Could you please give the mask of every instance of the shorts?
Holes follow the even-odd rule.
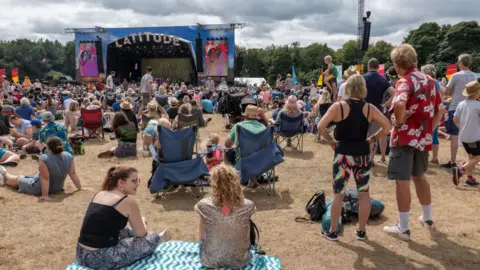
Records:
[[[453,120],[455,111],[448,111],[448,119],[445,123],[445,127],[447,131],[448,134],[454,136],[458,136],[459,134],[459,128],[454,124]]]
[[[462,142],[463,145],[468,155],[475,156],[480,156],[480,141],[476,141],[478,142],[470,143],[466,143]]]
[[[358,192],[369,192],[370,169],[371,169],[370,155],[358,156],[352,156],[335,153],[333,161],[333,189],[335,194],[344,194],[347,188],[349,179],[352,174],[355,180]]]
[[[415,148],[408,146],[402,146],[400,147],[394,147],[390,149],[389,158],[389,162],[387,168],[387,178],[390,180],[395,180],[406,181],[411,180],[411,176],[421,176],[427,171],[428,167],[428,158],[429,156],[428,151],[421,151]]]
[[[148,93],[141,93],[142,101],[142,105],[146,106],[151,100],[151,95]]]
[[[331,85],[335,84],[336,86],[337,82],[337,79],[334,77],[330,78],[330,76],[328,77],[327,78],[327,82]],[[334,75],[330,75],[332,76]]]
[[[144,136],[149,136],[155,138],[156,138],[157,134],[157,124],[151,125],[153,124],[148,124],[150,125],[147,125],[143,132]]]
[[[31,195],[41,195],[41,191],[40,178],[38,174],[34,176],[20,176],[18,190],[19,192]]]
[[[433,131],[432,136],[432,144],[435,145],[439,145],[439,138],[438,131],[438,127]]]
[[[2,148],[0,148],[0,160],[1,160],[7,151],[6,149]]]
[[[373,121],[369,124],[367,135],[368,137],[372,136],[378,132],[381,128],[381,127],[377,122]]]

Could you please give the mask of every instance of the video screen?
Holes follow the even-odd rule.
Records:
[[[99,73],[97,62],[97,53],[94,41],[91,43],[82,43],[82,41],[79,45],[79,53],[78,58],[77,69],[80,73],[80,77],[98,77]]]
[[[208,40],[207,39],[205,49],[205,72],[207,76],[228,76],[228,40],[225,38],[222,39]]]
[[[154,58],[141,58],[141,66],[142,74],[146,73],[146,68],[150,66],[152,69],[152,76],[155,78],[169,79],[171,81],[176,81],[178,80],[186,82],[192,81],[190,77],[193,70],[191,60],[188,58],[164,58],[160,59]]]

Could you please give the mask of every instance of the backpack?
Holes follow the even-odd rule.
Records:
[[[107,106],[111,107],[116,100],[116,93],[114,92],[109,92],[105,94],[106,102]]]
[[[315,193],[310,199],[307,203],[305,209],[308,215],[309,215],[309,219],[304,217],[299,217],[295,218],[296,223],[297,222],[314,221],[320,221],[322,220],[322,216],[325,214],[326,210],[326,202],[325,191],[321,190]]]
[[[329,199],[329,200],[326,206],[326,210],[323,216],[322,217],[322,231],[329,231],[331,226],[331,205],[333,201]],[[339,233],[341,230],[342,224],[344,220],[341,215],[339,218],[339,219],[336,232]]]
[[[353,189],[347,189],[344,199],[342,203],[342,214],[344,222],[350,222],[358,217],[359,209],[359,201],[358,192]],[[369,219],[374,220],[379,219],[384,210],[385,207],[383,203],[377,200],[371,198],[371,209]]]

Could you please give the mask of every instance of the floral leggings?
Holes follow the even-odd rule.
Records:
[[[369,192],[370,169],[371,169],[370,155],[360,156],[353,156],[338,154],[337,153],[334,155],[333,166],[333,189],[336,194],[344,194],[346,190],[349,179],[352,173],[354,177],[356,184],[358,192]]]
[[[120,235],[119,238],[120,240],[116,246],[105,248],[101,248],[93,251],[86,249],[79,245],[77,245],[76,258],[77,263],[82,266],[94,269],[118,269],[129,265],[152,254],[160,243],[162,242],[159,235],[155,233],[149,233],[144,237],[135,237],[131,229],[130,228],[126,228],[120,231]]]

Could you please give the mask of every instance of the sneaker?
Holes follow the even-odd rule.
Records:
[[[331,241],[338,241],[338,237],[337,232],[322,231],[322,235],[327,239]]]
[[[458,186],[460,177],[462,177],[463,173],[462,173],[461,169],[455,166],[451,168],[452,174],[452,180],[455,186]]]
[[[419,216],[419,218],[418,219],[421,224],[424,228],[431,229],[431,230],[435,228],[434,223],[432,220],[427,220],[426,222],[423,218],[423,216]]]
[[[358,240],[362,240],[360,241],[366,240],[366,231],[362,231],[357,229],[356,232],[356,239]]]
[[[477,180],[473,178],[474,179],[467,179],[465,183],[465,185],[474,187],[478,187],[480,184]]]
[[[457,166],[456,163],[452,163],[450,160],[448,163],[442,164],[439,166],[442,168],[450,169]]]
[[[401,231],[398,225],[394,225],[392,226],[385,226],[383,229],[383,231],[387,234],[391,236],[396,237],[402,240],[406,241],[410,240],[410,230],[407,230],[404,232]]]

